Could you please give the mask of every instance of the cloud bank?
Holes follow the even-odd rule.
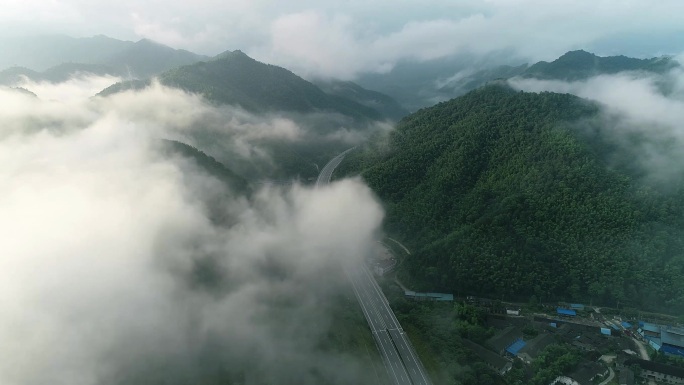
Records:
[[[212,55],[231,49],[240,49],[260,60],[290,68],[302,75],[325,78],[334,77],[349,79],[363,72],[384,72],[403,60],[425,61],[447,56],[489,53],[504,50],[529,61],[550,60],[569,50],[582,48],[604,55],[658,56],[682,51],[681,37],[684,32],[679,15],[684,14],[684,4],[676,0],[653,2],[639,0],[626,2],[618,0],[563,0],[551,2],[538,0],[468,0],[455,2],[394,0],[329,2],[302,0],[284,2],[232,0],[226,1],[204,0],[198,3],[177,1],[165,2],[163,7],[153,0],[138,1],[126,0],[117,2],[69,0],[47,3],[35,0],[5,3],[0,20],[8,31],[16,33],[56,32],[82,36],[89,36],[102,33],[119,38],[134,40],[148,38],[176,47]]]
[[[357,180],[345,180],[317,190],[297,185],[287,188],[264,187],[248,198],[228,189],[188,159],[159,152],[158,138],[184,134],[208,114],[218,113],[197,97],[157,86],[140,93],[125,93],[107,98],[82,98],[78,92],[46,100],[9,89],[0,90],[0,212],[0,265],[0,302],[3,311],[0,320],[0,383],[9,385],[58,384],[70,385],[180,383],[307,384],[354,384],[365,381],[365,366],[359,359],[320,346],[329,331],[331,300],[346,285],[337,265],[361,258],[373,249],[383,213],[367,187]],[[277,121],[272,126],[292,136],[292,125]],[[227,214],[219,223],[210,218],[217,210]]]
[[[634,156],[633,162],[646,171],[650,177],[662,183],[672,183],[682,178],[684,159],[684,100],[684,69],[676,68],[663,75],[640,72],[625,72],[613,75],[604,75],[593,77],[583,81],[570,82],[551,80],[513,78],[508,81],[511,86],[517,89],[532,92],[546,91],[572,94],[600,103],[602,113],[600,125],[612,141]]]
[[[0,117],[4,124],[0,129],[0,138],[10,132],[35,130],[48,128],[58,130],[90,124],[106,115],[143,125],[145,132],[156,137],[180,141],[201,149],[250,179],[264,177],[255,173],[253,164],[259,165],[258,169],[267,175],[265,167],[275,171],[281,168],[271,149],[273,143],[291,147],[297,153],[314,142],[337,148],[346,148],[356,145],[375,133],[390,131],[391,125],[381,122],[374,122],[361,124],[346,116],[330,113],[311,113],[305,114],[281,112],[254,114],[235,106],[207,103],[201,96],[162,86],[156,81],[142,91],[129,90],[104,97],[91,97],[120,79],[107,76],[103,77],[87,75],[75,77],[63,83],[33,82],[25,79],[12,85],[36,93],[37,99],[29,94],[20,95],[8,89],[1,93]]]

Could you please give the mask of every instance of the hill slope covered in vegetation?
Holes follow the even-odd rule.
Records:
[[[175,68],[161,74],[158,79],[162,84],[194,93],[200,94],[208,100],[221,104],[236,105],[253,112],[281,111],[300,113],[322,112],[327,113],[335,113],[361,120],[381,120],[390,118],[377,110],[346,97],[326,93],[315,85],[301,78],[285,68],[259,62],[240,51],[231,51],[218,55],[208,61]],[[146,87],[150,82],[133,81],[118,83],[99,93],[104,96],[128,89],[138,89]]]
[[[684,202],[677,186],[662,190],[647,184],[627,167],[609,167],[609,161],[618,151],[603,134],[597,122],[598,107],[585,100],[566,94],[515,92],[507,87],[491,85],[458,98],[420,111],[404,119],[386,143],[379,141],[350,157],[342,167],[345,174],[360,173],[383,201],[387,210],[386,227],[389,233],[407,242],[414,252],[403,264],[399,275],[416,288],[452,291],[457,294],[489,295],[507,299],[552,301],[561,299],[614,305],[643,306],[665,310],[684,309],[684,244],[682,238]],[[578,130],[580,124],[594,129]]]

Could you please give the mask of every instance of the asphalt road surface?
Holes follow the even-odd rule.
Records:
[[[343,152],[332,159],[326,164],[320,172],[316,183],[316,187],[327,184],[331,181],[332,174],[335,169],[342,161],[347,154],[356,148],[354,147]]]
[[[390,307],[386,298],[367,267],[362,264],[345,266],[346,273],[352,284],[356,296],[371,330],[389,376],[393,383],[399,385],[432,385],[424,368],[410,342]],[[336,167],[341,163],[347,153],[353,150],[353,148],[340,154],[327,163],[321,171],[317,180],[316,186],[328,184]]]

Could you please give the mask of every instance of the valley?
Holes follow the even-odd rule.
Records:
[[[204,384],[209,385],[313,384],[444,385],[630,385],[684,382],[684,69],[678,43],[669,21],[679,5],[645,7],[639,0],[626,7],[590,4],[549,6],[530,2],[447,4],[344,4],[207,3],[191,8],[173,1],[149,14],[150,4],[93,5],[94,13],[68,0],[52,3],[35,17],[46,22],[60,14],[58,31],[82,31],[73,36],[36,31],[0,34],[0,218],[0,300],[2,304],[0,382],[4,385]],[[19,11],[1,16],[11,30],[28,21]],[[653,37],[638,48],[633,35],[619,44],[622,29]],[[637,21],[658,14],[663,25],[645,32]],[[116,34],[91,36],[101,27]]]

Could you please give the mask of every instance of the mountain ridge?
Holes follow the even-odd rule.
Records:
[[[631,58],[623,55],[602,57],[583,50],[577,50],[568,52],[549,62],[524,63],[523,59],[512,59],[512,53],[506,57],[494,57],[490,60],[442,60],[442,62],[419,64],[420,63],[398,65],[396,69],[384,75],[380,74],[366,75],[360,77],[357,82],[362,86],[380,91],[396,99],[413,111],[459,96],[484,85],[493,80],[520,77],[570,81],[585,80],[592,76],[618,73],[625,71],[638,71],[654,74],[663,74],[673,68],[681,66],[672,56],[665,56],[643,59]],[[508,63],[508,64],[493,66],[491,62]]]
[[[405,110],[389,97],[357,86],[359,90],[363,90],[366,97],[382,98],[381,106],[389,108],[379,110],[340,94],[327,93],[315,84],[303,79],[285,68],[260,62],[250,57],[240,50],[223,52],[209,60],[175,68],[160,74],[158,78],[161,84],[201,95],[210,101],[222,104],[237,105],[251,112],[281,111],[300,113],[325,112],[338,113],[361,121],[372,120],[398,119],[405,114]],[[116,84],[102,91],[99,95],[103,96],[129,89],[139,89],[149,85],[150,81],[130,81]]]
[[[496,79],[506,79],[515,77],[532,78],[547,80],[555,80],[572,81],[585,80],[593,76],[613,74],[630,71],[641,71],[646,73],[661,74],[682,65],[672,57],[666,56],[643,59],[631,58],[623,55],[602,57],[583,50],[576,50],[567,52],[551,62],[540,61],[531,65],[525,64],[518,66],[499,66],[491,69],[483,70],[464,77],[453,84],[442,87],[442,91],[447,92],[453,91],[459,88],[463,91],[469,91]]]
[[[63,35],[50,35],[14,39],[8,38],[0,39],[0,50],[5,53],[0,59],[0,69],[23,67],[39,73],[64,64],[81,65],[98,65],[110,67],[118,74],[129,77],[148,77],[162,72],[177,66],[189,64],[202,60],[207,60],[207,56],[196,54],[186,50],[172,48],[149,39],[141,39],[135,42],[120,40],[101,35],[84,38],[75,38]]]
[[[623,55],[602,57],[583,50],[577,50],[568,52],[551,62],[540,61],[527,68],[520,76],[543,79],[565,80],[569,81],[586,79],[592,76],[610,74],[627,71],[641,71],[657,73],[662,73],[679,65],[672,57],[657,57],[646,59],[631,58]]]

